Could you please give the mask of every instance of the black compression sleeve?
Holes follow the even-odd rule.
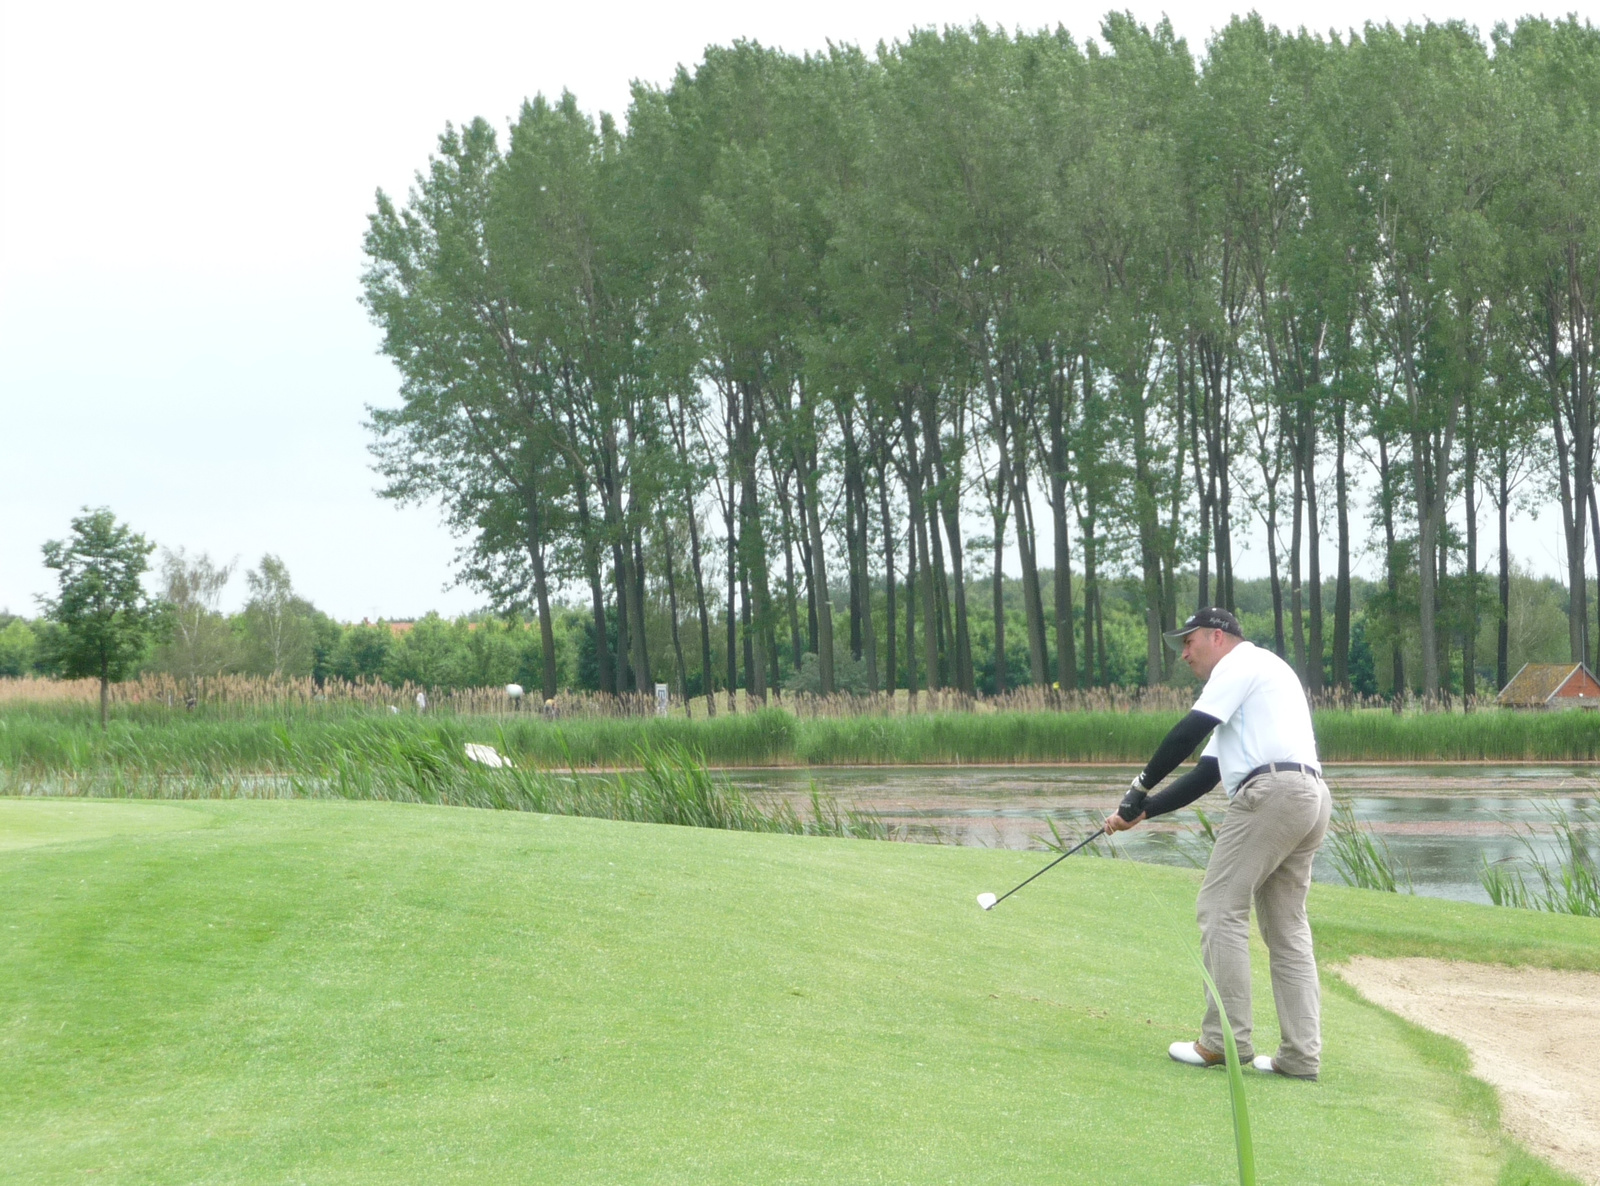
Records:
[[[1203,757],[1194,767],[1161,791],[1148,797],[1144,803],[1144,812],[1151,818],[1173,812],[1189,805],[1217,786],[1220,781],[1220,770],[1218,760],[1213,757]]]
[[[1182,763],[1220,722],[1207,714],[1191,710],[1165,737],[1142,773],[1141,780],[1147,790],[1153,790],[1162,780]]]

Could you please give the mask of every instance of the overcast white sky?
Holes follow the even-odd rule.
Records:
[[[41,541],[63,535],[79,506],[105,504],[157,542],[254,564],[266,550],[282,555],[303,593],[341,619],[466,611],[480,600],[468,589],[448,588],[454,545],[433,507],[400,510],[374,496],[362,425],[365,405],[394,402],[397,382],[356,299],[364,224],[376,187],[402,194],[445,124],[483,115],[503,127],[527,95],[572,90],[586,109],[624,113],[631,79],[665,83],[679,63],[696,63],[705,45],[746,37],[800,52],[834,40],[873,44],[919,26],[984,20],[1010,28],[1064,24],[1081,39],[1093,35],[1108,4],[826,1],[777,6],[700,3],[336,3],[220,4],[0,2],[0,607],[27,614],[51,584],[39,561]],[[1485,30],[1524,9],[1469,0],[1449,4],[1312,2],[1257,5],[1271,23],[1342,29],[1370,20],[1461,17]],[[1239,6],[1200,0],[1165,9],[1194,49]],[[1525,557],[1537,569],[1556,570],[1553,536]],[[1160,19],[1161,7],[1132,4],[1140,20]],[[230,603],[243,601],[243,580],[235,579]]]

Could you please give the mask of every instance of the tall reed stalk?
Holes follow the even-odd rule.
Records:
[[[1542,853],[1536,843],[1536,832],[1531,826],[1515,830],[1524,851],[1523,861],[1490,862],[1480,855],[1480,882],[1495,905],[1600,918],[1600,864],[1595,853],[1600,841],[1593,812],[1579,807],[1576,822],[1562,805],[1553,801],[1540,805],[1557,843],[1553,858]]]
[[[1328,855],[1337,872],[1348,885],[1387,892],[1397,892],[1401,885],[1413,893],[1409,870],[1393,856],[1384,840],[1356,820],[1352,803],[1344,799],[1335,809],[1328,836]]]

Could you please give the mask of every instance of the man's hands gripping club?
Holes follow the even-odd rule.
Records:
[[[1124,796],[1116,812],[1105,820],[1104,830],[1110,834],[1130,829],[1146,819],[1144,804],[1148,794],[1140,776],[1135,776],[1128,791]]]

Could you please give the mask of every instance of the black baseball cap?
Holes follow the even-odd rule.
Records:
[[[1231,613],[1219,607],[1206,607],[1200,609],[1186,620],[1179,629],[1163,634],[1167,642],[1174,650],[1182,651],[1183,639],[1195,631],[1205,629],[1219,629],[1229,634],[1242,638],[1242,630],[1236,617]]]

